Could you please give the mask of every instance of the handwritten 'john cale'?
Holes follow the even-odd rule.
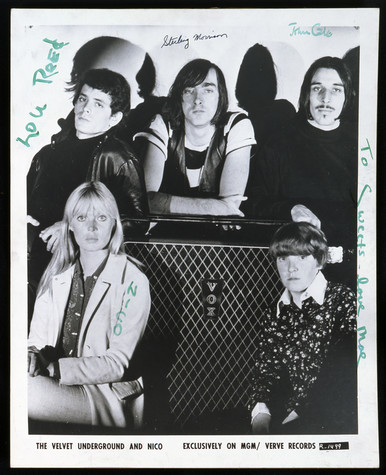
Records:
[[[330,37],[334,34],[329,30],[328,31],[327,27],[322,27],[320,23],[317,23],[307,29],[302,29],[298,26],[296,22],[291,22],[288,26],[292,27],[289,37],[297,36],[301,36],[305,35],[312,36],[319,36]]]

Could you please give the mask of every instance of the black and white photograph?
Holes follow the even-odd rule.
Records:
[[[11,20],[11,463],[12,467],[93,467],[376,468],[379,462],[378,435],[376,325],[376,149],[379,13],[378,9],[137,9],[107,10],[12,9]]]

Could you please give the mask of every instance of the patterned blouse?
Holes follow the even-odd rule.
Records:
[[[287,414],[294,410],[300,415],[303,409],[307,404],[307,399],[330,352],[348,336],[351,341],[356,337],[356,307],[355,294],[347,287],[341,284],[335,284],[328,282],[325,293],[323,304],[319,305],[312,296],[303,301],[301,309],[292,302],[287,305],[281,302],[266,313],[261,320],[261,331],[259,341],[257,345],[257,359],[253,371],[251,396],[248,410],[253,410],[257,402],[264,402],[269,408],[271,393],[282,374],[287,374],[291,385],[289,398],[283,401]],[[352,357],[355,363],[355,353]]]
[[[97,280],[99,276],[102,272],[107,262],[108,255],[102,262],[91,276],[84,278],[82,269],[79,258],[75,261],[75,267],[70,292],[63,323],[60,353],[65,357],[77,357],[77,352],[78,338],[84,314],[89,300]]]

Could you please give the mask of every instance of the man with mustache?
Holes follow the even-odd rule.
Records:
[[[315,61],[306,72],[301,88],[297,118],[268,140],[259,151],[255,168],[247,190],[248,199],[244,209],[248,215],[260,218],[305,221],[322,227],[328,238],[330,245],[342,245],[355,248],[356,240],[357,162],[357,134],[354,125],[348,122],[344,113],[350,108],[353,96],[350,73],[341,59],[336,57],[324,57]]]
[[[224,77],[222,72],[218,66],[205,59],[195,59],[186,64],[177,75],[171,88],[162,114],[155,116],[149,128],[135,136],[136,142],[142,141],[145,177],[150,209],[153,214],[216,215],[226,216],[231,215],[244,216],[239,208],[248,178],[251,147],[255,142],[252,124],[245,114],[228,112],[228,96]]]

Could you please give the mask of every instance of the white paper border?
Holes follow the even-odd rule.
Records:
[[[12,14],[11,53],[12,64],[11,75],[11,339],[11,466],[16,467],[247,467],[376,467],[378,463],[378,437],[376,362],[376,199],[376,131],[378,51],[378,9],[229,10],[85,10],[13,9]],[[23,66],[29,54],[33,56],[37,68],[45,65],[47,49],[45,45],[25,42],[25,31],[31,26],[46,26],[51,33],[54,25],[98,25],[102,28],[111,26],[112,36],[115,28],[146,25],[162,27],[166,25],[186,27],[200,25],[201,30],[216,28],[216,32],[242,25],[246,29],[271,27],[288,29],[288,23],[295,21],[305,26],[320,23],[329,27],[359,26],[361,51],[359,149],[358,165],[359,169],[358,184],[359,194],[368,184],[359,207],[365,220],[362,231],[365,255],[358,258],[358,276],[369,280],[360,284],[363,305],[358,320],[358,328],[365,327],[366,335],[362,342],[366,358],[361,358],[358,368],[359,417],[359,434],[343,436],[95,436],[81,436],[27,435],[26,383],[26,279],[25,173],[34,154],[49,141],[49,127],[42,127],[42,133],[29,149],[25,150],[15,141],[28,121],[28,114],[38,103],[29,93],[30,71]],[[288,449],[288,442],[315,442],[317,447],[319,441],[328,442],[349,441],[350,450],[331,451]],[[77,442],[124,442],[125,450],[77,450]],[[221,442],[221,450],[183,450],[183,442]],[[285,450],[268,450],[264,448],[265,442],[284,442]],[[52,117],[48,113],[41,124],[54,123],[61,115],[53,107]],[[72,443],[73,449],[53,450],[51,442]],[[260,444],[258,449],[240,449],[242,441]],[[162,443],[162,450],[147,450],[147,443]],[[128,450],[130,442],[142,443],[143,450]],[[361,151],[367,144],[367,139],[371,147],[373,158]],[[56,89],[47,95],[47,103],[52,104],[55,100]],[[47,450],[37,449],[37,442],[47,442]],[[236,449],[228,449],[227,444],[236,443]],[[69,78],[60,76],[61,85]],[[366,167],[361,156],[368,158]],[[69,41],[58,37],[58,41]]]

